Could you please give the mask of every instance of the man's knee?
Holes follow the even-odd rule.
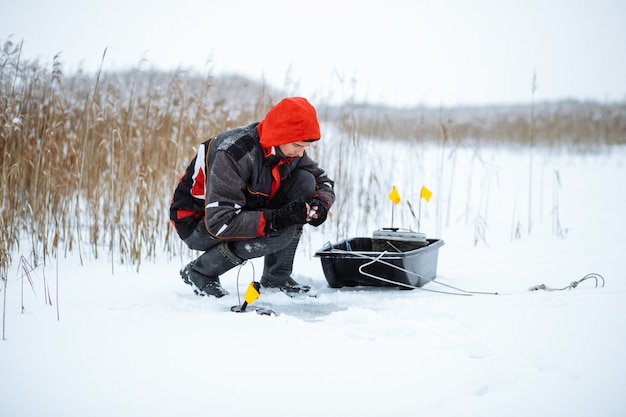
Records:
[[[283,249],[288,246],[295,236],[300,237],[301,229],[298,225],[292,225],[278,231],[272,232],[266,235],[248,240],[234,241],[229,244],[234,254],[243,259],[249,259],[261,257],[266,255]]]
[[[299,181],[302,185],[303,192],[310,197],[314,193],[316,186],[316,180],[314,175],[308,171],[300,169],[295,170],[300,178]]]
[[[196,226],[195,230],[184,240],[185,243],[191,250],[206,251],[219,244],[221,242],[213,238],[207,231],[203,221],[200,221]]]
[[[310,172],[302,169],[295,169],[290,175],[281,185],[287,187],[286,194],[286,201],[300,200],[305,201],[309,200],[315,190],[316,183],[315,178]]]

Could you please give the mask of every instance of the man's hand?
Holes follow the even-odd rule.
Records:
[[[266,225],[266,231],[273,230],[279,230],[291,225],[307,223],[307,218],[310,207],[307,203],[298,201],[293,201],[273,211],[269,225],[269,229]]]
[[[314,226],[318,226],[322,224],[326,220],[328,211],[325,204],[321,201],[317,199],[313,199],[309,204],[311,208],[308,219],[307,220],[310,224]]]

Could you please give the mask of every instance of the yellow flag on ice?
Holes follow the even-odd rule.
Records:
[[[394,204],[398,204],[399,203],[401,199],[398,191],[395,185],[394,185],[392,189],[392,190],[388,196],[388,197]]]
[[[424,198],[428,203],[432,195],[432,193],[427,187],[423,186],[422,187],[420,193],[420,198]]]
[[[249,285],[244,295],[244,299],[247,304],[252,304],[255,300],[259,298],[260,294],[259,290],[260,286],[259,282],[254,281],[249,284]]]

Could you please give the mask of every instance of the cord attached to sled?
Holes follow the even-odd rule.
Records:
[[[376,257],[369,255],[353,251],[347,251],[333,248],[332,251],[342,252],[368,259],[369,261],[359,266],[358,271],[363,275],[379,281],[411,289],[440,293],[451,295],[466,296],[477,295],[501,295],[497,292],[488,292],[464,290],[441,282],[435,279],[429,281],[457,291],[457,293],[452,292],[429,289],[391,280],[380,276],[375,275],[364,270],[367,267],[375,263],[379,263],[417,277],[424,280],[426,278],[414,272],[385,261],[380,258],[389,252],[385,251]],[[552,291],[559,291],[573,289],[583,282],[589,279],[594,279],[596,289],[600,283],[601,288],[605,286],[605,281],[601,274],[595,273],[589,273],[580,279],[571,283],[567,286],[562,288],[551,288],[543,284],[536,285],[530,288],[531,291],[541,290]]]
[[[385,265],[396,269],[400,271],[417,277],[425,280],[425,277],[419,274],[380,259],[389,252],[384,251],[379,255],[375,257],[358,252],[344,251],[337,249],[332,249],[340,252],[344,252],[371,260],[361,265],[360,265],[358,269],[361,274],[380,281],[411,289],[419,289],[417,290],[460,296],[470,296],[475,294],[490,295],[498,295],[498,293],[474,291],[465,290],[446,284],[440,282],[434,279],[429,281],[452,289],[459,293],[429,289],[395,281],[366,272],[364,268],[378,262]]]

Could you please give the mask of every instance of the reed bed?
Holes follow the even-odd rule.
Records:
[[[184,249],[169,223],[169,203],[176,181],[200,142],[226,129],[260,120],[269,108],[287,93],[237,76],[216,78],[211,73],[203,74],[182,70],[166,73],[144,69],[141,62],[135,70],[89,74],[80,72],[65,76],[60,59],[55,57],[50,67],[21,60],[21,45],[6,40],[0,53],[0,164],[2,213],[0,217],[0,275],[5,279],[14,254],[27,247],[35,265],[75,250],[82,258],[110,256],[112,268],[119,262],[139,267],[142,261],[163,253],[175,255]],[[348,173],[363,169],[361,149],[368,141],[392,138],[420,142],[444,139],[449,150],[465,140],[481,143],[501,142],[523,144],[528,141],[530,128],[528,115],[522,107],[507,110],[488,109],[479,114],[471,109],[392,109],[350,102],[337,108],[316,102],[322,123],[336,137],[333,143],[312,150],[336,180],[353,177]],[[586,149],[598,143],[626,143],[626,105],[566,102],[545,107],[537,106],[533,120],[535,143],[577,145]],[[333,210],[330,225],[338,237],[367,220],[384,204],[371,198],[368,187],[383,180],[377,176],[375,166],[383,161],[372,160],[359,183],[345,185]],[[351,207],[361,207],[358,216],[348,212]]]
[[[21,46],[7,42],[3,46],[0,62],[0,145],[2,158],[0,162],[2,213],[0,220],[0,266],[3,278],[13,255],[26,242],[36,263],[46,262],[51,255],[77,250],[81,257],[90,256],[99,257],[104,247],[120,262],[140,265],[141,261],[178,244],[169,225],[169,201],[178,177],[199,143],[222,130],[255,120],[262,116],[272,104],[269,92],[244,80],[234,78],[217,85],[212,76],[189,75],[182,71],[166,74],[141,70],[116,73],[99,73],[94,76],[79,73],[66,78],[56,57],[51,70],[20,59]],[[237,94],[230,94],[233,83],[237,85]]]
[[[583,151],[592,150],[602,145],[626,144],[626,101],[614,103],[583,102],[574,100],[562,100],[564,101],[516,105],[440,108],[418,107],[399,109],[365,104],[351,103],[348,110],[345,106],[327,112],[330,121],[341,123],[346,110],[354,114],[354,118],[358,120],[355,133],[360,137],[373,137],[385,139],[397,139],[413,141],[429,141],[441,136],[440,130],[442,125],[448,129],[451,139],[465,144],[482,145],[528,145],[531,135],[539,146]]]

